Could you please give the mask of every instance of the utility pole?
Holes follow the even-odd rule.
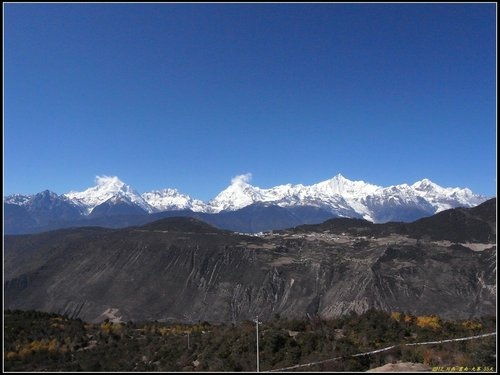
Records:
[[[190,326],[188,330],[187,331],[187,348],[189,351],[190,347],[190,332],[192,327],[193,321],[192,316],[189,314],[184,314],[184,318],[186,318],[189,322]]]
[[[259,371],[259,330],[258,328],[259,324],[262,324],[262,322],[259,322],[258,315],[257,316],[255,321],[256,325],[256,368],[258,373]]]

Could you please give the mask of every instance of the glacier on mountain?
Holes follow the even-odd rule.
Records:
[[[352,181],[339,174],[328,180],[311,185],[293,184],[281,185],[266,189],[259,188],[250,184],[251,174],[247,173],[233,178],[229,186],[207,203],[181,193],[177,189],[168,188],[140,194],[115,176],[96,176],[96,185],[81,192],[72,191],[59,197],[66,202],[70,202],[81,210],[83,215],[88,215],[99,205],[126,204],[139,207],[146,213],[181,210],[187,210],[203,213],[218,213],[228,211],[235,211],[256,203],[289,207],[313,206],[329,211],[333,216],[346,217],[360,217],[376,223],[391,221],[409,221],[419,217],[428,216],[446,209],[458,207],[473,207],[485,201],[487,197],[475,194],[468,188],[444,188],[427,179],[418,181],[411,185],[403,184],[384,187],[375,185],[362,181]],[[34,196],[12,195],[4,198],[3,202],[28,207]]]

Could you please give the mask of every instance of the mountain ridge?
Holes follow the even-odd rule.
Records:
[[[33,235],[5,235],[4,264],[5,271],[4,288],[6,308],[34,309],[61,313],[91,321],[103,318],[103,312],[113,309],[125,320],[186,320],[186,314],[196,320],[235,322],[257,316],[268,319],[277,314],[290,318],[319,315],[328,318],[374,308],[386,311],[406,311],[414,315],[438,314],[443,316],[468,319],[494,313],[496,304],[496,198],[478,207],[453,209],[410,223],[374,224],[363,219],[337,218],[318,225],[250,236],[220,230],[194,218],[166,218],[149,224],[119,229],[87,228],[67,229]],[[437,228],[448,228],[451,222],[453,231],[446,230],[434,237]],[[464,226],[454,226],[457,220]],[[412,233],[410,225],[417,225]]]
[[[140,194],[134,189],[115,176],[97,176],[96,185],[81,192],[72,191],[66,194],[58,195],[47,190],[31,196],[16,194],[4,197],[4,207],[8,207],[7,211],[8,233],[11,227],[15,229],[9,233],[23,230],[23,221],[27,230],[36,230],[50,226],[65,225],[69,222],[92,220],[98,217],[109,218],[110,223],[121,215],[137,216],[180,211],[190,211],[192,216],[214,214],[225,216],[230,212],[244,212],[243,209],[260,205],[262,210],[272,214],[266,207],[276,206],[285,210],[273,210],[277,215],[290,217],[283,225],[263,229],[281,229],[287,226],[314,223],[301,217],[299,208],[309,212],[314,208],[326,213],[331,217],[358,217],[377,223],[393,221],[402,221],[409,222],[450,208],[463,207],[472,207],[485,201],[486,197],[475,194],[468,188],[444,188],[427,179],[418,181],[411,185],[403,184],[384,187],[360,181],[352,181],[339,174],[328,180],[311,185],[293,184],[280,185],[267,189],[256,187],[250,184],[251,174],[233,177],[230,185],[211,200],[204,202],[170,188]],[[259,216],[256,211],[247,209],[251,214]],[[325,215],[321,213],[321,219],[326,219]]]

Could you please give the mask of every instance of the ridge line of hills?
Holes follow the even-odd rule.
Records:
[[[33,309],[66,314],[92,321],[101,321],[105,319],[181,321],[187,319],[231,322],[258,316],[267,319],[278,313],[289,318],[318,315],[326,318],[343,315],[352,311],[360,313],[372,308],[387,311],[406,311],[415,315],[439,314],[445,317],[466,319],[495,313],[496,299],[496,199],[492,199],[476,207],[452,209],[409,223],[374,224],[365,220],[340,218],[329,220],[317,225],[308,225],[251,236],[222,230],[193,218],[167,218],[140,226],[117,229],[91,228],[74,228],[29,235],[8,235],[4,237],[5,309]]]

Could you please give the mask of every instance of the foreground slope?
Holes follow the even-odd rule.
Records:
[[[422,222],[385,224],[384,230],[371,231],[370,227],[381,228],[363,220],[336,219],[317,226],[255,236],[246,236],[220,230],[193,218],[168,218],[144,226],[122,229],[85,228],[62,230],[33,235],[5,237],[5,309],[33,309],[64,313],[87,320],[98,321],[110,317],[126,320],[240,321],[258,316],[268,319],[278,313],[285,317],[321,316],[334,317],[353,311],[360,313],[372,308],[388,311],[405,311],[415,315],[436,314],[452,318],[467,318],[495,314],[496,290],[495,272],[496,260],[496,233],[491,218],[495,217],[496,201],[492,200],[481,207],[443,212],[445,218],[465,215],[463,236],[455,239],[446,232],[439,238],[432,235],[433,228],[444,221],[435,216]],[[469,227],[482,229],[468,231]]]

